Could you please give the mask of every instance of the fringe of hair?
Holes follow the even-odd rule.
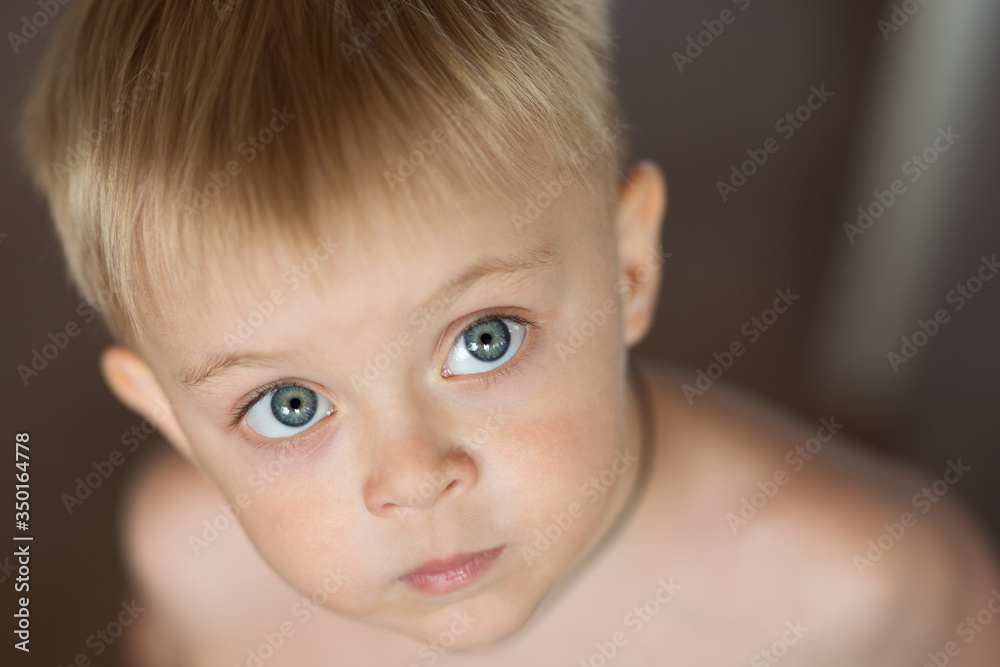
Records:
[[[155,315],[172,296],[188,293],[195,285],[222,285],[234,256],[252,266],[260,243],[310,247],[332,222],[324,212],[335,210],[334,235],[358,233],[373,206],[394,208],[403,214],[450,202],[455,191],[519,202],[562,169],[572,169],[597,193],[616,186],[625,143],[619,132],[603,144],[597,140],[615,128],[617,109],[610,83],[606,5],[599,0],[301,0],[280,2],[149,0],[76,0],[67,12],[36,79],[22,121],[23,148],[35,181],[49,201],[70,276],[86,300],[97,304],[111,333],[123,343],[143,340],[142,305]]]

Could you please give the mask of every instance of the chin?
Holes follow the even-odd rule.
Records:
[[[524,625],[524,621],[509,623],[501,623],[480,620],[476,627],[461,634],[453,634],[448,631],[433,633],[428,636],[414,634],[414,638],[431,647],[440,647],[450,652],[473,652],[479,649],[487,650],[491,647],[500,644],[517,633]]]
[[[530,601],[520,600],[516,605],[509,601],[495,598],[486,600],[476,598],[460,602],[436,613],[432,617],[395,629],[433,648],[438,647],[449,652],[472,651],[476,649],[487,649],[491,646],[501,643],[515,635],[528,624],[541,599]]]
[[[482,622],[478,632],[470,633],[459,638],[450,650],[455,651],[471,651],[475,649],[487,649],[492,646],[499,644],[518,633],[525,625],[528,618],[501,623],[493,622]]]

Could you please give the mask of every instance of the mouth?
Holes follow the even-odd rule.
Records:
[[[489,550],[468,554],[458,554],[447,559],[429,561],[408,573],[398,578],[400,582],[426,595],[444,595],[470,585],[482,577],[495,563],[506,549],[506,544]]]

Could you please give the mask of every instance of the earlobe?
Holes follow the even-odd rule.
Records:
[[[661,227],[666,208],[666,184],[662,173],[655,163],[644,161],[634,167],[622,187],[619,199],[618,224],[618,250],[620,270],[628,290],[624,293],[624,332],[626,346],[632,347],[643,339],[651,326],[659,292],[662,264],[666,257],[660,242]]]
[[[101,356],[100,365],[102,374],[110,390],[124,405],[152,422],[180,453],[193,462],[194,458],[188,441],[175,417],[173,408],[162,389],[152,370],[144,360],[127,347],[116,345],[106,347]]]

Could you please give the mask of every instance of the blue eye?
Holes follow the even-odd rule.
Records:
[[[444,370],[451,375],[468,375],[482,373],[504,365],[516,354],[524,339],[526,327],[517,321],[506,318],[489,318],[475,323],[464,331],[458,338],[449,354]]]
[[[306,430],[314,424],[332,413],[332,405],[328,400],[308,388],[298,385],[290,385],[276,389],[258,400],[247,412],[247,425],[257,434],[267,438],[285,438],[292,437]]]

